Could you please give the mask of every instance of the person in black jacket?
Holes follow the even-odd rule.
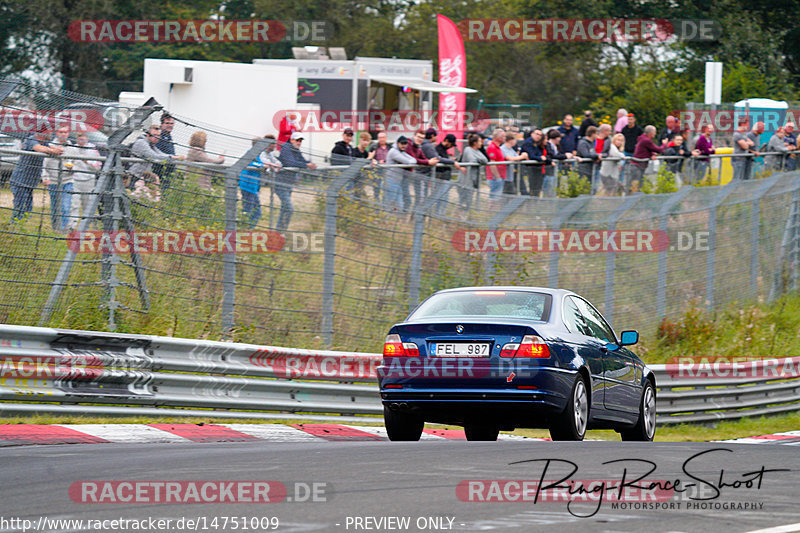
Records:
[[[331,165],[350,165],[352,160],[355,156],[354,150],[350,143],[352,142],[354,134],[353,128],[347,127],[343,132],[343,139],[334,144],[331,154]]]
[[[687,158],[693,155],[699,156],[700,154],[699,150],[691,151],[687,147],[684,139],[681,134],[678,134],[673,137],[672,141],[669,141],[663,155],[668,156],[678,156],[679,158],[667,160],[666,162],[668,170],[679,177],[683,169],[683,165]]]
[[[545,169],[543,187],[543,196],[548,197],[555,196],[555,191],[557,184],[556,172],[558,169],[558,162],[566,160],[571,158],[571,154],[566,154],[560,150],[560,144],[561,134],[558,129],[553,129],[548,132],[547,137],[548,141],[545,146],[546,155],[547,159]]]
[[[459,172],[462,168],[456,160],[451,157],[449,150],[455,145],[456,139],[455,134],[447,134],[441,142],[435,146],[436,154],[439,159],[439,165],[453,165]],[[436,178],[445,181],[451,180],[452,175],[452,171],[450,167],[442,167],[437,167]],[[437,201],[436,210],[436,214],[442,214],[447,200],[446,196]],[[447,185],[441,183],[441,186],[446,187]]]
[[[527,154],[529,160],[539,163],[525,166],[528,170],[529,192],[531,196],[539,196],[543,185],[547,166],[549,162],[546,152],[546,144],[543,132],[537,128],[531,134],[531,136],[522,143],[521,150]],[[557,129],[551,131],[558,133]]]

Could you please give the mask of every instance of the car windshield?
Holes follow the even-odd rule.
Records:
[[[516,318],[539,321],[547,321],[550,313],[552,298],[549,294],[535,292],[512,290],[473,290],[469,291],[446,292],[433,295],[409,316],[408,320],[415,320],[431,318],[466,317],[483,317]]]

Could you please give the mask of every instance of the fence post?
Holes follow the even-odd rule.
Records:
[[[121,182],[122,177],[119,173],[121,142],[134,131],[138,130],[149,116],[162,108],[155,99],[151,98],[141,107],[137,108],[125,124],[111,134],[108,140],[108,147],[109,151],[101,170],[86,212],[90,214],[81,218],[76,231],[81,234],[86,231],[100,203],[101,196],[112,195],[117,181]],[[40,314],[39,325],[44,325],[50,318],[61,292],[66,285],[77,253],[73,248],[69,246],[52,286],[46,302]],[[113,276],[113,271],[104,262],[104,273]],[[143,274],[137,276],[137,281],[143,282],[144,278]],[[146,287],[139,285],[140,294],[146,291]],[[110,328],[116,324],[109,324]]]
[[[367,165],[368,160],[360,159],[354,159],[350,167],[338,176],[334,177],[332,182],[326,190],[325,195],[324,252],[321,309],[321,331],[323,343],[326,348],[330,348],[333,342],[333,316],[335,280],[335,249],[337,225],[337,210],[339,193],[349,182],[357,179],[363,167]]]
[[[614,274],[616,252],[612,251],[606,251],[606,258],[605,295],[604,316],[613,326],[614,290],[615,279]],[[624,199],[619,207],[613,211],[607,222],[607,229],[611,231],[615,229],[617,223],[624,213],[645,196],[643,193],[636,193]]]
[[[730,194],[742,183],[733,179],[728,185],[721,186],[717,194],[709,207],[709,221],[708,225],[709,231],[709,248],[707,252],[706,287],[706,299],[708,303],[708,308],[713,309],[715,305],[715,273],[716,245],[717,237],[716,226],[717,210],[719,206],[729,194]]]
[[[235,163],[226,169],[225,174],[225,230],[227,234],[235,234],[237,226],[238,180],[239,174],[257,158],[266,148],[268,144],[268,139],[258,139],[254,145]],[[223,253],[223,275],[222,324],[222,335],[225,340],[230,340],[235,324],[236,246],[228,253]]]
[[[551,231],[556,231],[586,204],[592,197],[588,195],[583,195],[569,200],[567,205],[557,215],[554,219],[550,227]],[[558,284],[558,274],[559,252],[554,251],[550,251],[548,283],[549,287],[553,288],[557,288]],[[557,202],[560,200],[554,200]]]
[[[424,234],[424,221],[430,210],[436,206],[439,200],[445,198],[453,185],[453,182],[446,182],[442,181],[441,184],[435,191],[423,204],[418,204],[413,213],[413,219],[414,225],[409,276],[409,292],[408,301],[409,313],[419,304],[420,295],[422,263],[422,250]]]
[[[658,259],[656,304],[657,312],[657,316],[659,320],[663,319],[666,315],[666,268],[668,248],[665,248],[659,251]],[[660,231],[666,233],[668,229],[668,218],[673,209],[678,205],[694,190],[694,186],[685,186],[676,192],[663,204],[658,213]]]

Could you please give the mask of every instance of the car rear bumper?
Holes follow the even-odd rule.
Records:
[[[563,412],[566,400],[549,395],[527,391],[513,394],[504,393],[470,394],[448,392],[444,393],[418,393],[406,394],[390,393],[382,394],[382,402],[388,409],[413,414],[422,418],[427,422],[432,422],[462,425],[471,421],[490,421],[502,427],[506,426],[510,428],[519,427],[548,428],[550,418]]]

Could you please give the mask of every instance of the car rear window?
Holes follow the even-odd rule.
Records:
[[[539,321],[548,321],[552,300],[551,295],[544,293],[525,291],[483,290],[438,293],[432,296],[424,302],[409,316],[408,320],[414,320],[432,318],[465,317],[483,317],[516,318]]]

